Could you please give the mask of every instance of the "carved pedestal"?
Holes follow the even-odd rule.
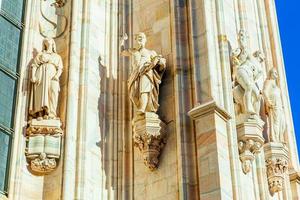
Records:
[[[263,127],[264,123],[262,120],[257,117],[248,117],[246,118],[245,118],[244,122],[240,122],[237,126],[238,142],[239,142],[238,147],[239,147],[240,159],[242,163],[242,168],[244,173],[247,174],[251,169],[253,160],[255,159],[255,155],[259,153],[261,148],[264,143],[264,139],[262,136]]]
[[[28,127],[26,133],[26,138],[27,138],[25,155],[31,172],[36,175],[44,175],[49,173],[56,169],[60,157],[61,143],[63,132],[61,128],[61,122],[59,119],[39,120],[33,119],[28,123]]]
[[[282,143],[277,143],[271,142],[264,145],[265,157],[267,172],[268,181],[270,194],[273,196],[276,192],[282,191],[284,183],[285,174],[288,168],[288,150],[286,146]]]
[[[162,149],[166,142],[166,138],[165,125],[159,118],[157,114],[150,112],[146,112],[146,113],[135,118],[133,121],[134,142],[135,146],[139,148],[143,155],[145,165],[151,170],[155,170],[158,166],[160,153],[161,153]]]

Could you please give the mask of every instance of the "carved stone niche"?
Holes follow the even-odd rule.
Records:
[[[276,192],[278,192],[282,191],[284,185],[284,181],[288,167],[288,160],[289,162],[288,154],[288,150],[286,146],[282,143],[277,143],[271,142],[264,145],[265,156],[265,160],[267,169],[267,176],[269,187],[270,194],[273,196]]]
[[[139,149],[143,155],[144,162],[147,167],[152,171],[158,168],[159,161],[159,157],[163,148],[166,143],[166,124],[161,121],[156,113],[152,112],[146,112],[145,114],[135,117],[133,120],[134,145],[139,148]]]
[[[41,120],[33,119],[28,122],[28,127],[26,131],[26,148],[25,153],[28,164],[29,169],[33,174],[38,175],[44,175],[48,174],[57,168],[60,157],[62,136],[63,136],[63,131],[61,128],[61,121],[58,119],[45,119]]]
[[[261,147],[262,147],[264,143],[264,139],[262,135],[262,134],[264,123],[261,119],[254,117],[249,117],[247,121],[237,124],[238,146],[239,149],[240,159],[242,163],[242,169],[245,174],[246,174],[250,171],[252,167],[252,163],[255,158],[256,154],[260,153]]]

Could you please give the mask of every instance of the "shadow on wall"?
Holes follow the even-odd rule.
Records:
[[[100,132],[100,138],[102,139],[95,144],[100,148],[101,152],[101,157],[102,169],[105,173],[106,178],[105,179],[105,188],[109,191],[113,190],[113,194],[117,192],[117,179],[118,175],[115,169],[117,161],[117,156],[115,148],[117,147],[115,142],[112,141],[116,140],[114,132],[116,132],[115,128],[115,124],[113,120],[114,110],[114,106],[113,95],[114,87],[118,81],[111,76],[107,77],[108,72],[108,68],[104,65],[101,55],[98,60],[99,64],[100,89],[100,96],[98,100],[98,109]]]

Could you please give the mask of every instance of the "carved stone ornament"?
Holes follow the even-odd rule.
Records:
[[[33,118],[28,124],[26,140],[26,149],[25,153],[28,164],[31,172],[36,175],[44,175],[49,173],[56,169],[60,157],[61,149],[61,144],[63,132],[61,128],[61,124],[60,120],[56,119],[43,120],[39,121]]]
[[[260,117],[260,112],[262,96],[263,80],[263,72],[260,64],[265,60],[259,50],[252,54],[249,53],[248,44],[248,36],[246,31],[240,30],[238,37],[239,47],[233,51],[231,56],[233,88],[233,94],[235,106],[236,122],[239,146],[240,158],[242,162],[242,168],[244,173],[248,173],[252,166],[252,162],[254,159],[256,154],[259,153],[264,141],[262,134],[264,123]]]
[[[134,119],[133,123],[134,141],[134,145],[142,152],[145,165],[151,170],[155,170],[158,166],[159,162],[159,156],[166,142],[166,134],[165,130],[166,130],[165,125],[159,118],[157,114],[150,112],[145,112],[145,118],[139,119]]]
[[[132,64],[133,70],[128,81],[128,86],[130,99],[134,106],[135,110],[133,122],[133,134],[135,146],[137,146],[142,153],[144,158],[145,164],[151,170],[158,168],[158,158],[165,143],[165,124],[161,121],[156,113],[159,106],[158,100],[159,92],[159,86],[166,67],[166,59],[152,50],[146,49],[145,46],[147,39],[145,33],[139,33],[135,35],[135,41],[136,45],[134,48],[124,49],[124,42],[129,38],[125,33],[120,41],[121,51],[121,55],[125,56],[129,56],[133,58]]]
[[[43,20],[39,22],[39,31],[42,36],[46,38],[51,37],[55,39],[60,37],[66,32],[68,23],[68,19],[63,13],[61,10],[65,5],[66,4],[66,0],[51,0],[53,1],[45,0],[41,0],[40,5],[40,13]],[[59,20],[53,20],[53,19],[45,14],[49,12],[49,10],[56,13],[55,14]],[[58,21],[62,24],[58,26]],[[47,12],[43,11],[46,10]]]
[[[288,151],[287,147],[283,144],[281,143],[277,143],[271,142],[264,145],[265,156],[265,160],[267,169],[267,176],[269,187],[270,194],[273,196],[274,194],[283,190],[284,184],[284,180],[287,175],[286,173],[288,169],[288,162],[289,160],[288,155]]]
[[[254,118],[248,118],[248,121],[241,123],[237,125],[238,143],[239,152],[240,156],[240,159],[242,163],[242,169],[245,174],[246,174],[250,171],[252,167],[252,163],[255,158],[256,154],[260,153],[262,147],[264,143],[264,139],[262,136],[262,134],[264,123],[262,120]]]
[[[46,38],[43,42],[43,48],[33,60],[31,67],[31,82],[30,89],[29,112],[29,119],[26,134],[27,141],[25,154],[27,159],[29,169],[33,174],[40,175],[45,175],[56,169],[60,156],[61,143],[62,139],[63,131],[61,128],[62,125],[57,113],[58,98],[60,89],[59,79],[63,70],[62,59],[56,52],[56,48],[54,40],[50,38]]]

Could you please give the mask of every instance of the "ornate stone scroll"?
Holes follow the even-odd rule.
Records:
[[[132,122],[133,126],[133,136],[135,145],[139,148],[143,155],[145,165],[149,167],[150,170],[155,170],[158,166],[158,158],[165,143],[165,124],[161,121],[156,113],[159,106],[158,99],[159,91],[159,87],[166,65],[166,60],[160,55],[158,55],[155,51],[146,49],[145,46],[147,40],[145,33],[138,33],[135,37],[136,46],[134,48],[124,49],[123,47],[121,54],[124,56],[131,56],[133,59],[132,63],[133,67],[133,70],[128,81],[129,95],[135,109],[135,115]],[[120,42],[122,48],[124,45],[124,41],[128,38],[125,33]]]
[[[267,169],[267,174],[270,194],[273,196],[276,192],[281,192],[284,186],[284,180],[287,175],[286,173],[288,169],[288,150],[286,146],[282,143],[275,143],[271,142],[264,145],[265,156],[265,160]]]
[[[251,164],[264,142],[262,134],[264,123],[261,119],[259,114],[261,105],[262,94],[262,86],[259,85],[262,81],[262,77],[263,73],[260,64],[265,60],[259,51],[257,51],[251,55],[248,49],[248,35],[244,30],[240,30],[238,37],[239,47],[233,51],[231,56],[232,68],[233,90],[237,126],[237,130],[239,145],[240,159],[242,163],[244,173],[248,173],[251,168]]]
[[[60,120],[57,115],[57,111],[58,97],[60,89],[59,81],[63,68],[61,57],[57,54],[54,40],[50,38],[46,38],[43,42],[43,50],[35,57],[31,66],[31,82],[29,108],[29,117],[28,126],[26,132],[27,143],[26,144],[26,156],[28,163],[31,172],[38,175],[45,175],[56,169],[60,156],[61,143],[63,132],[61,128],[62,125]]]
[[[48,4],[48,0],[41,0],[40,5],[40,12],[41,16],[44,21],[43,23],[39,22],[39,31],[42,36],[46,38],[51,37],[55,39],[60,37],[66,32],[68,23],[68,19],[64,14],[60,14],[58,10],[64,7],[66,3],[66,0],[54,0],[54,2],[49,2]],[[63,25],[61,27],[60,29],[57,22],[46,15],[44,10],[48,11],[53,8],[54,9],[56,17],[59,18]],[[46,30],[45,26],[52,26]],[[43,7],[47,7],[47,9],[43,9]],[[46,4],[46,6],[43,5]]]

